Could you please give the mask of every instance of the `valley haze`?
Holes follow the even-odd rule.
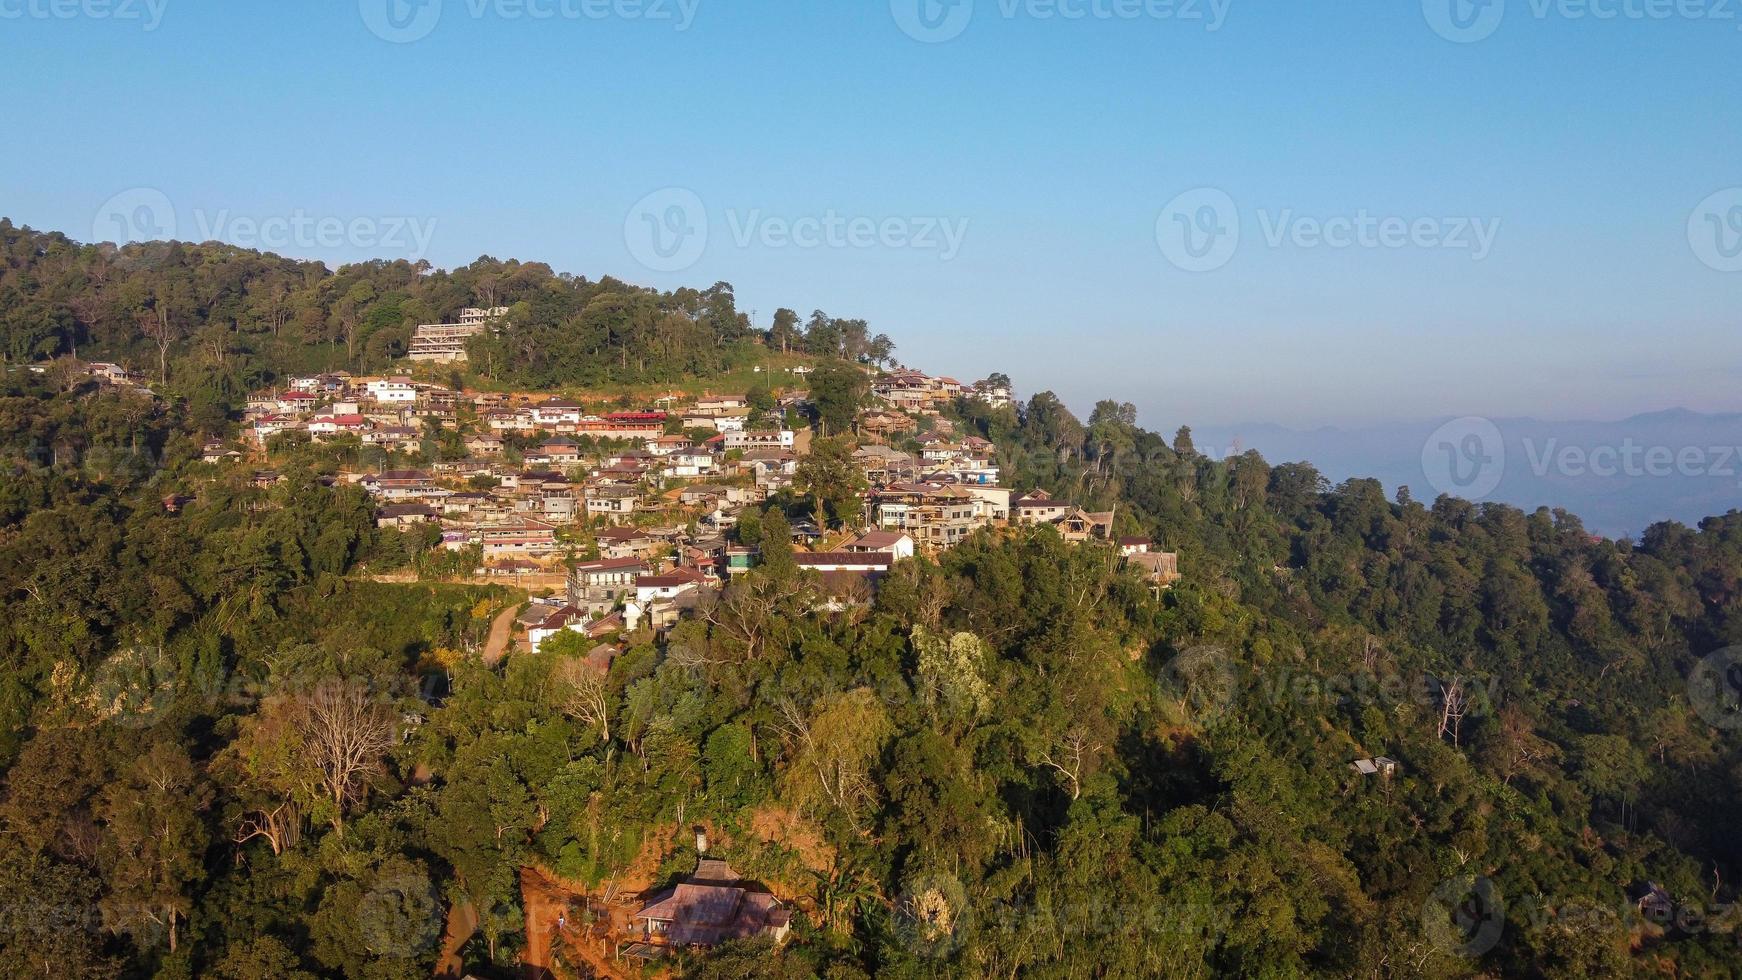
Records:
[[[1353,478],[1378,478],[1391,495],[1405,485],[1416,499],[1430,501],[1445,492],[1478,502],[1503,502],[1529,510],[1541,506],[1564,509],[1579,516],[1591,532],[1608,537],[1636,537],[1655,522],[1671,520],[1694,526],[1707,517],[1726,513],[1742,504],[1742,413],[1711,414],[1675,408],[1612,421],[1497,418],[1460,424],[1455,418],[1298,430],[1272,423],[1193,428],[1194,442],[1205,453],[1226,457],[1255,448],[1271,463],[1310,462],[1334,483]],[[1460,486],[1430,463],[1445,447],[1429,443],[1444,429],[1461,436],[1482,421],[1491,422],[1504,447],[1497,459],[1484,464],[1487,478],[1498,482],[1483,494],[1480,485]],[[1465,474],[1474,477],[1476,463]]]

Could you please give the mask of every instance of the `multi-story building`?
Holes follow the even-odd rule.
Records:
[[[364,383],[364,388],[369,398],[378,403],[409,404],[415,403],[419,397],[416,390],[409,378],[399,377],[372,379]]]
[[[467,360],[466,344],[507,313],[506,306],[486,309],[471,308],[463,309],[456,323],[426,324],[416,327],[411,343],[409,354],[410,360],[446,363]]]
[[[992,522],[992,512],[986,501],[963,487],[934,484],[895,484],[875,490],[871,497],[873,525],[883,530],[905,532],[921,546],[935,551],[953,547],[975,530]]]
[[[654,442],[664,435],[664,425],[663,421],[641,420],[606,417],[581,419],[575,423],[574,430],[577,435],[585,435],[597,439],[613,439],[642,442]]]
[[[576,563],[569,569],[567,594],[570,603],[581,608],[613,604],[617,601],[634,595],[637,578],[650,572],[646,562],[637,557],[623,557]]]
[[[626,519],[635,513],[641,493],[633,487],[603,486],[587,490],[586,509],[589,516],[615,520]]]
[[[531,407],[532,420],[535,425],[543,427],[564,424],[575,424],[581,422],[583,407],[577,402],[554,397]]]
[[[795,433],[790,430],[747,430],[724,432],[723,445],[725,449],[793,449],[795,442]]]
[[[481,544],[485,558],[511,556],[537,556],[554,554],[558,549],[555,528],[546,522],[522,518],[502,524],[480,527],[472,532],[471,543]]]

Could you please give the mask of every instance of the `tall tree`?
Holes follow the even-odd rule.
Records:
[[[177,951],[181,923],[188,919],[193,904],[192,887],[205,876],[203,858],[208,836],[200,814],[210,801],[210,790],[183,749],[169,742],[156,742],[105,792],[101,812],[112,844],[107,861],[111,886],[104,911],[117,930],[131,933],[142,946],[150,946],[161,933],[171,953]]]
[[[863,470],[853,457],[853,444],[841,437],[813,439],[810,452],[799,461],[795,472],[794,489],[811,497],[814,517],[821,527],[857,521],[862,509],[862,496],[866,488]]]

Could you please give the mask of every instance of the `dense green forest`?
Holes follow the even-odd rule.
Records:
[[[480,975],[511,976],[526,932],[518,872],[532,866],[603,891],[651,853],[662,876],[690,867],[689,826],[705,822],[735,866],[797,898],[802,914],[786,947],[730,946],[677,964],[686,976],[1732,976],[1742,971],[1732,900],[1742,875],[1742,766],[1734,701],[1689,684],[1701,659],[1742,641],[1742,513],[1653,528],[1636,541],[1596,540],[1570,514],[1386,495],[1372,480],[1329,486],[1309,464],[1207,458],[1183,429],[1170,441],[1138,427],[1131,407],[1105,401],[1083,422],[1048,392],[1013,410],[960,402],[957,422],[999,445],[1007,483],[1116,511],[1120,534],[1146,534],[1181,555],[1184,580],[1158,596],[1104,545],[1068,545],[1050,529],[978,535],[937,559],[901,562],[868,606],[825,611],[816,580],[790,562],[787,523],[812,505],[785,496],[742,530],[766,561],[660,642],[638,634],[600,685],[572,669],[577,651],[557,644],[490,668],[469,654],[506,596],[492,589],[378,584],[360,573],[405,562],[408,543],[376,526],[363,492],[291,472],[283,484],[205,483],[173,514],[161,499],[193,488],[204,389],[241,384],[295,346],[335,364],[388,355],[405,323],[475,303],[523,308],[555,336],[590,323],[575,351],[601,351],[625,305],[674,310],[702,332],[649,363],[624,355],[600,369],[627,381],[717,358],[748,331],[723,294],[656,294],[493,261],[448,274],[387,266],[327,271],[221,246],[174,245],[146,264],[1,224],[0,340],[15,362],[89,350],[153,355],[159,303],[177,325],[165,401],[12,369],[0,381],[0,836],[0,960],[15,976],[430,977],[449,906],[469,903],[480,924],[463,958]],[[399,298],[372,328],[345,319],[358,289]],[[1636,887],[1651,881],[1676,905],[1667,925],[1636,913]],[[280,321],[257,306],[278,285],[301,304]],[[1353,760],[1397,759],[1394,776],[1357,776]]]

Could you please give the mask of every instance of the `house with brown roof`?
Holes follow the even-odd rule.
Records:
[[[439,520],[441,512],[434,506],[419,503],[386,504],[377,509],[377,526],[381,528],[402,527]]]
[[[473,533],[473,542],[481,545],[485,558],[549,555],[557,551],[556,529],[548,523],[532,519],[522,518],[495,525],[479,527]]]
[[[371,494],[387,501],[400,501],[437,495],[438,489],[427,472],[419,470],[389,470],[376,474],[365,475],[361,481],[363,488]]]
[[[673,886],[644,896],[644,903],[633,919],[640,928],[642,942],[654,946],[687,947],[712,947],[735,939],[770,937],[777,943],[784,940],[790,931],[791,913],[774,895],[743,879],[725,860],[700,858],[695,872]]]
[[[1179,559],[1177,553],[1146,550],[1129,553],[1124,559],[1127,566],[1139,570],[1155,590],[1167,588],[1182,577],[1179,568]]]
[[[596,533],[596,540],[602,554],[608,558],[645,557],[658,548],[661,542],[653,535],[642,529],[629,526],[614,526],[601,529]]]
[[[1114,512],[1089,512],[1077,509],[1055,523],[1065,540],[1078,543],[1096,539],[1104,540],[1111,537],[1114,516]]]
[[[589,516],[605,518],[611,520],[620,520],[630,518],[637,509],[641,494],[636,488],[628,486],[598,486],[588,488],[586,492],[586,510]]]
[[[580,460],[580,450],[578,444],[566,438],[554,438],[545,442],[536,450],[530,450],[524,454],[524,460],[527,465],[566,467],[577,465]]]
[[[890,552],[855,551],[834,552],[795,552],[793,558],[798,567],[826,574],[843,572],[861,576],[878,577],[887,572],[896,559]]]
[[[539,426],[553,426],[564,423],[575,424],[581,422],[583,407],[577,402],[553,397],[531,407],[532,422]]]
[[[528,624],[528,642],[535,651],[547,640],[566,631],[583,631],[591,618],[588,612],[573,605],[566,605],[548,612],[539,621]]]
[[[476,455],[485,456],[499,455],[503,449],[503,440],[496,435],[482,434],[470,438],[465,444],[468,451]]]

